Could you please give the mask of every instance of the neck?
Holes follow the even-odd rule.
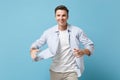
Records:
[[[67,24],[64,26],[60,26],[59,24],[58,29],[62,31],[67,29]]]

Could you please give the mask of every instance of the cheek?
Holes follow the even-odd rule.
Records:
[[[67,17],[62,18],[65,20],[66,20],[69,18]]]
[[[55,17],[56,20],[59,20],[59,17]]]
[[[58,21],[58,18],[55,18],[56,21]]]

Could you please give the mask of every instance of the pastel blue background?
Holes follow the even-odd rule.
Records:
[[[37,39],[39,38],[43,31],[52,26],[56,24],[56,22],[54,16],[54,8],[58,5],[63,4],[67,6],[69,8],[70,12],[69,23],[74,25],[79,26],[84,30],[89,37],[91,39],[92,39],[95,44],[95,50],[92,56],[90,57],[85,56],[85,70],[80,80],[120,80],[120,35],[119,37],[120,31],[120,0],[0,0],[0,80],[48,80],[50,79],[49,72],[49,68],[51,61],[51,59],[44,60],[40,62],[33,62],[30,57],[29,52],[30,45]]]

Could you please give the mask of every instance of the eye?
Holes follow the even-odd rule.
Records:
[[[56,15],[58,17],[61,15],[58,15],[60,14]]]
[[[66,17],[66,15],[61,15],[64,17]]]

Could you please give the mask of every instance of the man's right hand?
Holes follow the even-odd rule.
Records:
[[[33,47],[30,51],[31,58],[34,59],[38,56],[36,56],[37,52],[39,52],[39,50],[34,48]]]

